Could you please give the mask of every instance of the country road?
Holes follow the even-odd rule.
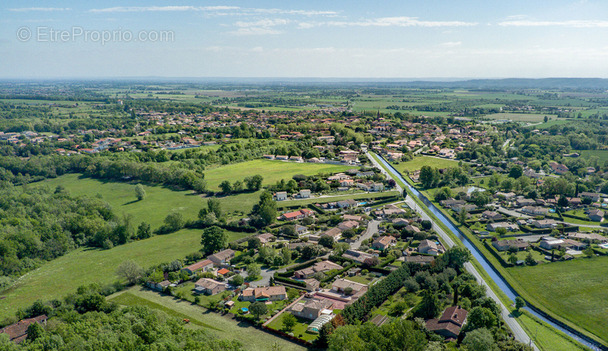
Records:
[[[368,223],[368,225],[366,231],[355,241],[349,246],[353,249],[358,249],[363,241],[368,239],[372,237],[374,234],[378,233],[379,225],[382,222],[378,220],[373,220]]]

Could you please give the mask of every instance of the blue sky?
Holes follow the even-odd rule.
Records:
[[[161,77],[325,77],[438,78],[555,77],[608,77],[608,1],[441,1],[437,0],[423,1],[197,1],[42,1],[4,0],[0,5],[0,78]]]

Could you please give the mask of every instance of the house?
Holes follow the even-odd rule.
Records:
[[[332,291],[338,293],[349,295],[360,296],[367,291],[368,287],[367,285],[349,280],[341,278],[332,283]],[[350,289],[351,292],[348,294],[345,293]]]
[[[277,285],[277,286],[266,287],[248,288],[244,289],[239,297],[239,300],[244,301],[254,302],[259,301],[278,301],[286,299],[286,291],[284,286]]]
[[[285,160],[283,161],[289,160],[289,156],[285,155],[276,155],[275,159],[278,160]]]
[[[235,255],[235,251],[234,251],[230,249],[227,249],[208,256],[207,258],[213,262],[214,264],[219,266],[229,264],[231,258],[232,259]]]
[[[296,316],[302,318],[313,320],[317,319],[323,312],[329,310],[333,305],[333,301],[326,299],[313,298],[303,303],[297,303],[293,305],[290,309],[291,313]],[[328,312],[331,313],[331,311]]]
[[[596,202],[599,201],[600,197],[600,194],[598,193],[586,192],[582,192],[578,195],[582,198],[587,198],[591,199],[592,202]]]
[[[302,281],[306,284],[305,289],[308,291],[315,291],[319,289],[320,289],[320,283],[318,280],[311,278],[307,278],[309,279],[303,279]]]
[[[595,209],[597,210],[592,210],[588,213],[588,217],[591,221],[602,222],[604,218],[604,214],[605,214],[603,210]]]
[[[482,218],[495,221],[496,220],[501,220],[505,217],[502,214],[495,211],[491,211],[487,210],[482,213]]]
[[[264,233],[257,236],[257,237],[260,241],[261,244],[264,245],[270,242],[274,241],[275,237],[273,234],[269,233]]]
[[[494,194],[498,197],[503,197],[507,200],[511,200],[511,199],[515,198],[516,194],[513,192],[497,192]]]
[[[398,259],[404,262],[409,263],[417,263],[423,265],[429,264],[433,262],[436,258],[432,256],[418,255],[411,255],[409,256],[403,256]]]
[[[337,206],[340,208],[348,208],[357,206],[357,202],[355,200],[349,199],[348,200],[344,200],[340,201],[337,202]]]
[[[310,198],[311,194],[311,190],[309,189],[301,189],[299,193],[301,199],[302,198]]]
[[[604,236],[594,233],[571,233],[567,235],[571,238],[580,240],[585,242],[600,243],[604,243],[608,242],[608,238]]]
[[[346,221],[355,221],[360,222],[363,220],[362,216],[356,215],[345,214],[344,216],[343,214],[343,219]]]
[[[461,328],[465,323],[469,312],[457,306],[453,306],[448,308],[444,311],[439,319],[431,319],[426,322],[426,328],[430,331],[432,331],[448,339],[457,339],[460,333]]]
[[[5,327],[5,328],[0,329],[0,333],[4,333],[8,335],[8,339],[14,343],[18,344],[24,341],[27,337],[27,331],[30,325],[37,323],[42,325],[46,325],[47,319],[47,315],[42,315],[32,318],[25,319],[18,322]]]
[[[548,209],[543,207],[533,206],[524,206],[521,210],[522,213],[534,216],[541,215],[545,215],[548,213]]]
[[[157,283],[152,281],[147,282],[146,284],[150,289],[161,292],[165,290],[167,287],[171,285],[171,282],[167,280],[163,280],[163,281]]]
[[[338,224],[338,228],[343,231],[351,229],[355,229],[359,227],[359,222],[355,221],[345,221]]]
[[[426,239],[421,241],[418,247],[418,252],[421,253],[436,256],[439,254],[439,249],[437,244],[430,240]]]
[[[224,276],[228,274],[229,272],[230,274],[230,270],[229,270],[225,268],[222,268],[217,271],[217,276],[222,275],[220,276]]]
[[[543,219],[541,220],[535,220],[531,222],[531,225],[535,227],[536,228],[554,228],[557,226],[557,222],[555,220],[551,219]]]
[[[464,205],[467,203],[463,200],[447,199],[449,200],[441,200],[440,203],[443,207],[450,209],[454,209],[454,206],[459,205]]]
[[[312,277],[315,273],[320,272],[327,272],[333,270],[341,270],[343,267],[338,264],[332,262],[327,260],[319,262],[310,267],[305,268],[294,272],[294,277],[298,279],[304,279]]]
[[[522,198],[516,200],[515,205],[517,207],[532,206],[536,205],[536,201],[532,199]]]
[[[560,164],[556,162],[552,162],[549,164],[552,170],[557,174],[561,175],[566,173],[570,170],[569,169],[566,165]]]
[[[335,240],[339,239],[341,237],[342,231],[341,229],[337,228],[332,228],[322,233],[321,236],[327,236],[331,237]]]
[[[406,219],[402,218],[396,218],[392,220],[392,222],[393,226],[397,228],[402,227],[408,226],[410,223],[410,221]]]
[[[194,292],[198,294],[214,295],[221,292],[225,290],[226,288],[225,284],[209,278],[201,278],[195,283],[195,287]]]
[[[275,200],[278,201],[283,201],[287,199],[287,193],[284,191],[280,192],[275,193]]]
[[[497,240],[492,242],[492,245],[499,251],[506,251],[512,248],[517,249],[515,250],[520,251],[524,250],[529,247],[529,243],[525,241],[521,240]]]
[[[350,249],[346,250],[342,256],[342,257],[356,261],[360,263],[363,263],[366,259],[370,259],[375,256],[374,255],[360,251],[356,250],[355,250]]]
[[[518,231],[519,229],[518,225],[506,222],[498,222],[494,223],[488,223],[485,228],[489,231],[494,232],[499,228],[504,228],[508,230],[509,231]]]
[[[396,239],[392,236],[382,236],[374,240],[372,244],[372,248],[383,251],[392,246],[396,243]]]
[[[182,270],[190,275],[191,275],[198,271],[202,271],[204,272],[213,269],[213,263],[211,260],[207,259],[195,263],[186,267],[182,268]]]
[[[302,235],[307,233],[308,232],[308,228],[306,226],[302,226],[302,225],[297,224],[293,227],[295,227],[295,230],[298,235]]]
[[[306,218],[314,215],[313,211],[309,209],[299,209],[301,210],[285,213],[280,216],[281,221],[282,220],[288,220],[288,221]]]
[[[560,249],[572,249],[581,250],[588,246],[587,244],[579,242],[574,240],[568,239],[558,239],[551,237],[543,237],[540,244],[540,247],[547,250]]]

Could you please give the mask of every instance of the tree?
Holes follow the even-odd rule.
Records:
[[[144,272],[142,268],[136,263],[132,260],[127,260],[122,263],[117,267],[116,272],[119,278],[127,280],[128,284],[132,285],[137,283],[142,277]]]
[[[174,212],[167,215],[164,220],[164,226],[167,232],[173,232],[179,230],[183,228],[185,224],[185,222],[181,213],[177,212]]]
[[[512,265],[516,265],[518,261],[518,259],[516,255],[515,254],[511,254],[508,259],[508,262]]]
[[[267,307],[265,303],[260,301],[252,303],[249,307],[249,311],[255,316],[255,318],[259,320],[261,316],[267,313]]]
[[[439,314],[440,310],[440,303],[438,299],[436,294],[432,291],[426,290],[424,293],[422,301],[416,314],[421,317],[426,319],[435,318]]]
[[[201,243],[203,246],[203,250],[208,254],[219,251],[225,248],[228,242],[228,238],[224,229],[216,226],[212,226],[204,229],[201,236]]]
[[[45,332],[44,328],[37,322],[35,322],[28,326],[27,331],[27,340],[31,342],[32,342],[39,338],[44,336]]]
[[[253,280],[258,277],[261,273],[261,269],[260,268],[257,264],[253,263],[247,265],[246,270],[248,277],[249,280]]]
[[[238,180],[234,182],[232,187],[232,191],[236,193],[244,191],[243,190],[243,182],[239,180]]]
[[[523,174],[523,168],[519,165],[513,165],[510,169],[509,173],[509,177],[516,179],[520,178]]]
[[[328,351],[341,351],[345,350],[354,351],[363,351],[365,348],[365,343],[359,335],[359,331],[357,326],[352,325],[348,325],[336,329],[329,337],[329,343]]]
[[[422,184],[424,188],[432,188],[434,184],[438,181],[439,175],[436,169],[432,168],[431,166],[425,165],[420,170],[419,179]]]
[[[245,183],[248,191],[256,191],[260,189],[263,181],[263,177],[260,175],[255,175],[251,177],[246,177],[244,180]]]
[[[589,258],[593,257],[596,254],[591,246],[589,246],[582,251],[585,256]]]
[[[255,205],[253,211],[252,211],[257,218],[253,221],[256,226],[260,227],[264,227],[271,224],[275,221],[278,214],[276,206],[276,202],[272,199],[272,195],[267,190],[260,195],[260,199],[259,203]]]
[[[334,239],[330,236],[326,235],[324,235],[318,240],[318,244],[330,249],[333,248],[334,243]]]
[[[515,299],[515,307],[518,312],[520,309],[525,307],[526,305],[525,301],[521,296],[517,296]]]
[[[507,229],[504,227],[497,227],[499,228],[495,228],[497,229],[495,230],[497,234],[501,237],[502,237],[507,234]]]
[[[220,219],[222,215],[221,204],[219,200],[215,198],[210,198],[207,200],[207,204],[208,212],[212,212],[214,213],[216,218]]]
[[[292,331],[294,326],[296,325],[297,321],[296,317],[292,314],[287,312],[284,316],[282,321],[284,329],[289,332]]]
[[[232,186],[228,180],[225,180],[221,182],[219,186],[223,193],[226,194],[230,194],[232,191]]]
[[[526,265],[531,266],[533,266],[537,264],[536,260],[533,257],[532,253],[531,252],[526,256],[525,261]]]
[[[244,283],[244,279],[241,275],[237,274],[235,274],[229,281],[230,285],[237,287],[242,285]]]
[[[142,201],[145,197],[146,196],[146,192],[144,188],[141,184],[137,184],[135,187],[135,191],[138,201]]]
[[[145,239],[150,237],[151,235],[151,229],[150,224],[149,224],[145,222],[141,222],[137,230],[137,238],[140,239]]]
[[[261,247],[261,242],[259,238],[255,237],[250,237],[247,242],[248,244],[247,248],[251,250],[252,249],[257,249]]]
[[[559,197],[558,202],[558,206],[561,207],[567,207],[569,204],[569,202],[565,195],[563,195]]]
[[[437,191],[435,195],[435,200],[438,201],[446,200],[452,198],[452,196],[453,196],[450,188],[448,187],[444,187]]]
[[[497,322],[497,318],[495,314],[489,309],[481,306],[477,306],[472,309],[467,317],[467,324],[465,327],[465,331],[470,331],[481,328],[485,328],[490,329],[495,326]]]
[[[463,340],[462,344],[466,346],[468,350],[483,351],[492,351],[494,348],[494,339],[492,334],[488,329],[482,328],[467,333]]]
[[[421,225],[422,229],[427,231],[432,229],[432,222],[428,220],[423,220],[421,223]]]
[[[458,220],[460,224],[464,225],[466,222],[468,215],[468,214],[465,208],[464,207],[459,211],[458,216]]]

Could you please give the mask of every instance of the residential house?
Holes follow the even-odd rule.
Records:
[[[426,328],[430,331],[432,331],[442,336],[447,339],[457,339],[460,333],[462,327],[465,323],[469,312],[457,306],[453,306],[448,308],[444,311],[439,319],[431,319],[426,322]]]
[[[418,255],[412,255],[408,256],[403,256],[397,259],[404,262],[409,263],[417,263],[423,265],[424,265],[432,263],[435,259],[436,258],[432,256]]]
[[[604,236],[594,233],[580,233],[576,232],[578,233],[569,233],[567,237],[580,240],[584,242],[599,243],[604,243],[608,242],[608,238]]]
[[[278,285],[277,286],[267,287],[248,288],[244,289],[239,297],[240,301],[247,301],[251,302],[262,301],[278,301],[286,299],[286,291],[284,286]]]
[[[208,256],[207,258],[213,262],[214,264],[218,266],[225,265],[229,264],[231,258],[232,259],[235,255],[235,251],[234,251],[230,249],[227,249]]]
[[[281,192],[279,192],[275,193],[275,200],[278,201],[283,201],[287,199],[287,192],[283,191]]]
[[[331,291],[337,293],[356,296],[360,296],[367,291],[368,287],[367,285],[349,280],[341,278],[333,282]],[[351,292],[348,294],[345,293],[350,287]]]
[[[344,208],[356,207],[357,206],[357,202],[356,201],[352,199],[350,199],[346,200],[338,201],[337,204],[338,207],[343,209]]]
[[[275,236],[273,234],[269,233],[264,233],[257,236],[257,237],[260,241],[261,244],[264,245],[271,242],[275,240]]]
[[[291,313],[297,317],[313,320],[317,318],[325,311],[329,310],[333,305],[333,301],[327,299],[323,299],[313,298],[303,303],[297,303],[293,305],[290,309]],[[331,313],[331,311],[328,312]]]
[[[587,244],[573,240],[569,239],[558,239],[551,237],[543,237],[540,243],[540,247],[547,250],[560,249],[572,249],[581,250],[588,246]]]
[[[436,256],[439,254],[439,249],[437,244],[430,240],[426,239],[421,241],[418,247],[418,252],[421,253]]]
[[[339,224],[338,223],[338,228],[343,231],[351,229],[355,229],[359,227],[359,222],[355,221],[350,221],[344,221]]]
[[[304,279],[312,277],[315,273],[320,272],[327,272],[333,270],[341,270],[343,267],[340,265],[327,260],[319,262],[310,267],[299,270],[294,273],[294,277],[300,279]]]
[[[208,259],[207,259],[200,261],[186,267],[182,268],[182,271],[184,271],[190,275],[191,275],[198,271],[204,271],[202,272],[208,271],[212,269],[214,265],[212,261]]]
[[[524,250],[529,247],[529,243],[525,241],[521,240],[496,240],[492,242],[492,244],[498,251],[506,251],[512,248],[518,250],[516,251],[520,251]]]
[[[542,215],[546,215],[548,213],[548,209],[543,207],[535,206],[524,206],[521,210],[522,213],[534,216]]]
[[[464,205],[467,203],[463,200],[448,199],[446,200],[441,200],[440,203],[443,207],[450,209],[454,209],[453,207],[457,205]]]
[[[201,278],[195,283],[195,287],[194,292],[198,294],[214,295],[221,292],[225,290],[226,288],[225,284],[209,278]]]
[[[410,221],[406,219],[402,218],[396,218],[392,220],[392,222],[393,226],[397,228],[400,227],[405,227],[409,225],[410,223]]]
[[[536,228],[554,228],[557,226],[557,222],[555,220],[551,219],[543,219],[541,220],[535,220],[531,222],[531,225],[535,227]]]
[[[342,256],[342,257],[356,261],[360,263],[364,263],[366,259],[370,259],[375,256],[374,255],[360,251],[351,249],[347,249],[349,250],[346,250]]]
[[[285,213],[280,216],[281,221],[282,220],[286,220],[290,221],[294,220],[301,219],[315,215],[313,211],[309,209],[299,209],[301,210],[290,212]]]
[[[497,222],[493,223],[488,223],[485,228],[489,231],[494,232],[499,228],[504,228],[508,230],[509,231],[518,231],[519,229],[518,225],[506,222]]]
[[[303,225],[296,224],[295,226],[295,230],[298,235],[298,236],[306,234],[308,232],[308,228],[305,226],[301,226]]]
[[[536,201],[532,199],[522,198],[516,200],[515,205],[517,207],[532,206],[536,205]]]
[[[354,221],[361,222],[363,219],[363,217],[358,215],[354,215],[346,214],[342,216],[345,221]]]
[[[301,199],[302,198],[310,198],[311,194],[311,190],[309,189],[301,189],[299,193]]]
[[[588,216],[588,217],[591,221],[602,222],[604,219],[604,214],[605,214],[603,210],[595,209],[597,210],[593,210],[589,211]]]
[[[372,244],[372,248],[383,251],[396,244],[396,239],[392,236],[382,236],[374,240]]]
[[[47,315],[41,315],[36,317],[27,319],[21,320],[16,323],[9,325],[4,328],[0,329],[0,333],[4,333],[8,335],[8,339],[14,343],[19,344],[24,341],[27,337],[27,332],[30,325],[37,323],[42,325],[46,325],[47,319]]]
[[[596,202],[599,201],[600,197],[600,195],[599,193],[587,192],[582,192],[578,195],[582,198],[587,198],[591,199],[592,202]]]
[[[491,211],[487,210],[482,213],[482,218],[495,221],[497,220],[501,220],[505,217],[502,214],[495,211]]]
[[[566,173],[570,170],[569,169],[566,165],[560,164],[556,162],[552,162],[549,164],[552,170],[557,174],[561,175]]]

